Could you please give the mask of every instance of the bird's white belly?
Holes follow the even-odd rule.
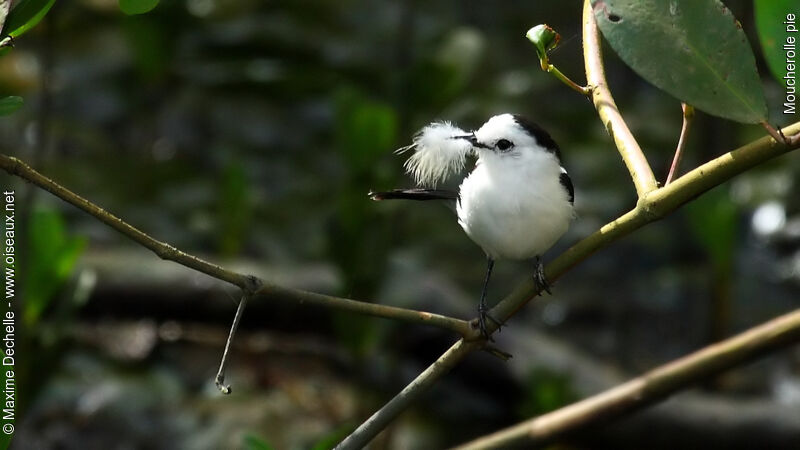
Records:
[[[461,196],[457,210],[460,224],[470,238],[478,244],[492,259],[528,259],[542,254],[554,244],[567,230],[573,215],[573,210],[557,178],[549,180],[517,180],[511,179],[487,181],[487,177],[467,177],[461,187]]]

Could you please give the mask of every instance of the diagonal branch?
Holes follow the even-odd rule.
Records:
[[[614,142],[632,177],[639,198],[658,187],[654,174],[645,156],[621,115],[610,92],[605,76],[599,33],[591,5],[589,0],[585,0],[583,14],[584,59],[587,81],[592,91],[592,100],[600,118]]]
[[[777,349],[797,343],[800,339],[800,308],[733,337],[707,347],[651,371],[627,382],[581,401],[472,441],[456,448],[463,450],[544,445],[565,434],[592,425],[608,422],[657,402],[671,394],[711,376]]]
[[[780,145],[771,137],[763,137],[717,158],[689,172],[666,187],[658,189],[642,197],[634,209],[604,226],[566,251],[548,264],[545,271],[548,279],[552,281],[558,278],[592,254],[649,223],[658,220],[706,191],[763,162],[797,148]],[[462,339],[457,342],[399,394],[393,398],[336,447],[340,450],[361,448],[369,442],[392,420],[428,390],[437,379],[444,375],[471,351],[480,348],[482,341],[467,342]],[[503,323],[539,293],[529,277],[490,311],[491,315]],[[800,121],[784,129],[787,136],[800,135]],[[496,330],[497,324],[489,323],[487,327],[490,333]]]
[[[383,407],[366,420],[352,433],[336,446],[334,450],[357,449],[362,449],[382,430],[393,420],[419,398],[421,394],[425,392],[435,384],[437,380],[446,374],[462,359],[470,353],[483,345],[483,341],[466,341],[461,339],[452,346],[435,362],[419,375]]]
[[[151,251],[164,260],[169,260],[240,287],[247,293],[251,293],[255,296],[279,299],[304,304],[320,305],[330,308],[413,323],[425,324],[456,332],[462,336],[472,339],[478,335],[477,330],[467,321],[431,313],[347,299],[276,286],[262,283],[258,278],[229,270],[177,249],[169,244],[157,240],[100,207],[41,174],[19,159],[0,154],[0,169],[17,176],[51,193],[62,200],[79,208]]]

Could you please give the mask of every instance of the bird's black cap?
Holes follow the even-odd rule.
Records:
[[[515,113],[512,117],[517,124],[530,135],[534,137],[538,145],[555,154],[560,162],[561,158],[560,149],[558,145],[549,134],[549,133],[535,123],[525,117]]]

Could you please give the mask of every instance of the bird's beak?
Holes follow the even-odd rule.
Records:
[[[476,137],[474,133],[468,134],[470,135],[453,136],[452,139],[463,139],[469,141],[473,147],[483,148],[490,149],[491,147],[479,142]]]

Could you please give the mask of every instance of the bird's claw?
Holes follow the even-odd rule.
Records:
[[[545,275],[544,271],[544,267],[540,260],[537,257],[536,264],[536,268],[534,274],[534,282],[537,290],[541,292],[543,290],[549,294],[552,295],[550,288],[551,286]]]
[[[502,323],[490,315],[488,313],[489,309],[486,304],[482,303],[483,304],[479,304],[478,311],[479,312],[478,321],[479,328],[482,336],[490,342],[494,342],[491,336],[488,332],[486,325],[487,318],[496,325],[499,332],[502,328]]]

